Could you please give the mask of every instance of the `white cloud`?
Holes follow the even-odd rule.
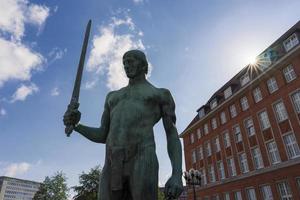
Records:
[[[60,93],[58,88],[56,87],[52,89],[51,92],[51,96],[58,96]]]
[[[143,0],[134,0],[132,1],[136,4],[143,3],[145,1]]]
[[[21,175],[25,173],[30,169],[31,166],[32,165],[26,162],[22,162],[20,163],[12,163],[8,165],[8,166],[4,168],[4,174],[5,176],[14,177],[18,175]]]
[[[33,71],[39,69],[44,60],[42,55],[34,51],[28,46],[23,43],[22,39],[25,33],[25,24],[32,24],[40,29],[44,24],[49,15],[50,9],[43,5],[39,5],[31,3],[27,0],[0,0],[0,14],[1,12],[0,22],[0,88],[6,82],[10,80],[30,80]]]
[[[48,54],[48,55],[50,59],[49,63],[51,63],[55,61],[55,60],[59,60],[60,59],[67,53],[67,49],[65,48],[66,49],[61,49],[57,47],[54,47]]]
[[[42,63],[43,59],[42,55],[33,51],[27,47],[19,43],[14,42],[5,40],[1,38],[0,39],[0,88],[3,84],[3,83],[11,79],[20,80],[30,80],[31,76],[33,70],[37,70]]]
[[[1,108],[0,111],[0,116],[5,116],[7,113],[5,109],[3,108]]]
[[[32,84],[27,86],[23,84],[20,86],[12,96],[12,98],[11,102],[20,101],[24,101],[28,96],[33,94],[39,91],[39,89],[36,85],[32,83]]]
[[[130,17],[127,15],[121,18],[113,17],[111,19],[111,23],[104,26],[100,27],[99,34],[95,35],[92,42],[92,48],[87,64],[87,70],[91,72],[95,72],[98,76],[105,73],[107,76],[107,87],[112,90],[119,89],[127,84],[128,80],[123,69],[122,61],[122,57],[125,52],[131,49],[136,49],[145,50],[144,45],[140,37],[141,36],[135,25]],[[86,88],[92,88],[95,84],[95,79],[86,84]],[[123,29],[122,34],[118,33],[120,26],[126,29],[125,34]]]

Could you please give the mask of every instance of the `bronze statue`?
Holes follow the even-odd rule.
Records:
[[[106,99],[99,129],[79,124],[81,114],[76,107],[68,109],[64,116],[64,124],[68,127],[73,126],[76,131],[93,142],[106,144],[106,153],[105,162],[100,180],[100,189],[98,199],[105,200],[157,200],[158,184],[158,161],[156,155],[153,128],[156,123],[162,118],[163,123],[167,138],[167,148],[172,167],[172,174],[165,186],[165,194],[168,199],[173,199],[178,198],[183,189],[182,180],[182,151],[176,127],[175,104],[169,90],[161,88],[157,88],[147,81],[145,77],[148,71],[148,64],[144,52],[137,50],[132,50],[125,53],[123,57],[123,63],[126,74],[129,79],[128,85],[120,90],[109,92]]]

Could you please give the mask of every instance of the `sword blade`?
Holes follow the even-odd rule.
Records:
[[[84,65],[85,61],[86,51],[87,49],[90,32],[91,26],[91,20],[89,20],[89,21],[86,28],[84,39],[81,52],[80,58],[77,70],[76,79],[75,79],[73,91],[70,103],[68,106],[68,110],[73,110],[78,109],[79,105],[79,98],[81,82]],[[65,126],[65,132],[67,135],[69,137],[73,130],[75,125]]]

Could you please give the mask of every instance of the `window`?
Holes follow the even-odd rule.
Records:
[[[223,138],[224,136],[223,140],[224,138],[224,144],[225,148],[226,148],[231,146],[230,139],[228,131],[226,133],[225,131]]]
[[[213,165],[209,165],[208,167],[208,171],[209,181],[212,183],[216,181],[215,173]]]
[[[243,86],[249,82],[250,81],[250,77],[248,73],[249,72],[245,73],[240,79],[240,83],[242,87]]]
[[[278,150],[277,146],[275,141],[270,141],[272,142],[267,143],[267,148],[271,164],[276,164],[281,162],[281,160]]]
[[[198,148],[198,156],[199,160],[202,160],[203,158],[203,148],[204,147],[200,146]]]
[[[228,87],[224,92],[224,98],[226,99],[232,95],[232,91],[231,87]]]
[[[236,144],[237,143],[242,141],[242,137],[239,125],[237,125],[233,127],[233,130],[235,137]]]
[[[255,189],[253,188],[248,188],[247,190],[246,188],[247,198],[249,200],[256,200],[257,199],[256,196]]]
[[[258,114],[259,120],[261,127],[262,130],[268,129],[270,127],[270,123],[267,112],[265,111],[263,111]]]
[[[217,108],[218,102],[217,104],[217,99],[216,98],[214,99],[210,102],[210,106],[211,110],[215,108],[216,106]]]
[[[217,164],[218,171],[220,179],[225,179],[225,174],[224,165],[222,161],[218,161]]]
[[[240,100],[241,106],[243,111],[247,110],[249,107],[248,101],[246,96],[242,97]]]
[[[296,180],[298,189],[300,190],[300,177],[297,177]]]
[[[293,199],[291,191],[290,186],[289,186],[287,181],[285,181],[278,183],[278,189],[280,194],[281,200],[291,200]]]
[[[287,66],[287,67],[283,69],[284,76],[287,83],[291,82],[293,80],[297,78],[295,77],[297,77],[292,65],[291,65]]]
[[[231,118],[233,118],[237,116],[237,111],[234,103],[233,105],[232,105],[229,107],[230,111]]]
[[[192,164],[196,163],[196,151],[194,150],[192,150]]]
[[[252,154],[254,163],[254,167],[257,169],[263,168],[264,166],[261,154],[259,148],[256,148],[252,149]]]
[[[212,129],[216,129],[217,127],[217,122],[216,118],[212,118],[211,123]]]
[[[227,191],[227,193],[224,193],[224,200],[230,200],[230,195]]]
[[[214,148],[215,152],[219,152],[221,150],[220,145],[219,137],[215,137],[217,138],[214,138]]]
[[[211,151],[211,146],[209,141],[205,143],[206,152],[206,156],[211,156],[212,152]]]
[[[254,121],[250,118],[245,120],[245,125],[246,131],[249,137],[255,135],[255,130],[253,122]]]
[[[261,91],[259,87],[258,87],[254,89],[253,92],[253,96],[256,103],[257,103],[262,100],[262,95]]]
[[[267,86],[270,94],[272,94],[274,92],[278,90],[278,86],[275,78],[273,77],[271,78],[267,81]]]
[[[298,145],[296,140],[294,134],[290,133],[291,134],[286,134],[288,135],[283,136],[283,138],[287,152],[289,158],[292,159],[298,157],[299,157],[300,154]]]
[[[238,191],[234,192],[234,200],[244,200],[242,198],[241,191]]]
[[[273,105],[275,111],[276,117],[278,122],[281,122],[287,119],[288,119],[288,115],[285,107],[282,101],[279,102]]]
[[[190,141],[192,145],[194,142],[194,134],[192,132],[190,135]]]
[[[205,115],[205,109],[203,108],[199,110],[198,114],[200,119],[204,117]]]
[[[295,92],[293,95],[292,93],[292,98],[293,104],[297,113],[300,113],[300,91]]]
[[[202,185],[206,185],[207,183],[207,179],[205,169],[200,169],[201,175],[201,179]]]
[[[274,199],[272,193],[271,187],[269,185],[265,185],[260,187],[261,191],[261,192],[264,200],[272,200]]]
[[[227,161],[229,176],[232,176],[230,177],[235,176],[236,176],[236,169],[234,161],[235,160],[231,157],[232,158],[228,158]]]
[[[213,195],[212,198],[212,200],[220,200],[220,198],[218,194],[217,195]]]
[[[284,47],[287,52],[293,48],[295,46],[299,44],[299,41],[296,34],[295,33],[293,34],[287,39],[283,42]]]
[[[197,131],[197,137],[199,140],[202,136],[202,133],[200,128],[198,128]]]
[[[220,116],[221,122],[221,124],[227,123],[225,122],[227,121],[225,112],[223,112],[225,111],[221,112]]]
[[[249,172],[248,164],[246,154],[247,153],[243,153],[239,155],[240,165],[241,171],[242,173],[246,173]]]
[[[206,124],[208,123],[204,124],[204,134],[207,135],[208,133],[208,124]]]

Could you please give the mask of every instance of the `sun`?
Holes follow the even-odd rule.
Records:
[[[248,61],[249,64],[252,65],[256,65],[258,61],[256,56],[249,56]]]

